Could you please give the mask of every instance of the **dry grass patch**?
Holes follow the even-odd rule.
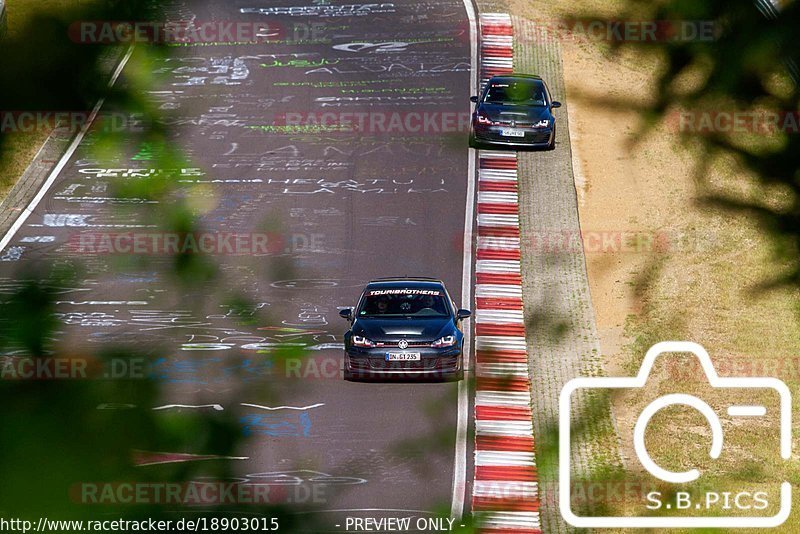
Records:
[[[634,139],[643,123],[634,107],[649,102],[654,93],[654,80],[660,66],[658,55],[630,51],[614,56],[606,42],[566,39],[562,43],[574,160],[579,191],[582,232],[642,232],[666,237],[667,246],[639,253],[587,252],[587,264],[605,364],[610,375],[629,376],[636,372],[648,347],[661,340],[690,340],[705,346],[722,376],[774,376],[786,381],[796,398],[800,381],[800,331],[797,314],[798,290],[788,289],[761,291],[758,285],[779,275],[786,267],[774,261],[773,244],[756,220],[706,205],[698,200],[708,192],[731,192],[770,201],[774,206],[786,203],[785,191],[761,186],[729,160],[713,161],[702,185],[695,174],[695,166],[703,157],[691,143],[684,145],[673,123],[660,124],[642,139]],[[774,410],[763,419],[725,423],[725,447],[722,459],[712,464],[707,457],[709,441],[707,426],[693,411],[675,409],[654,418],[646,434],[655,459],[676,469],[693,463],[708,470],[709,485],[720,490],[740,490],[745,483],[757,487],[800,478],[796,464],[781,461],[777,449],[778,423]],[[629,466],[635,471],[639,465],[632,447],[632,427],[642,408],[658,394],[670,392],[695,393],[720,410],[730,399],[671,369],[660,370],[647,391],[614,396],[613,405]],[[584,2],[513,0],[511,4],[514,14],[536,20],[598,15],[620,18],[620,10],[628,2]],[[800,520],[793,516],[778,532],[800,531]],[[772,140],[742,137],[742,142],[768,146]],[[631,511],[625,503],[618,503],[616,512]],[[633,104],[626,108],[613,105],[627,99]]]

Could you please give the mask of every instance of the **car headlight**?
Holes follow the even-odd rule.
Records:
[[[367,338],[362,336],[352,335],[352,341],[353,345],[359,347],[366,347],[368,348],[375,347],[375,343]]]
[[[550,121],[546,119],[542,120],[541,120],[533,125],[534,128],[545,128],[549,126],[550,125]]]
[[[476,114],[476,119],[479,124],[491,125],[493,123],[487,116],[480,114]]]
[[[457,340],[455,335],[448,335],[450,336],[445,336],[433,342],[431,346],[435,348],[449,347],[455,345]]]

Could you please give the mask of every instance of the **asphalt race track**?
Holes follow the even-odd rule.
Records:
[[[176,47],[173,55],[151,65],[159,84],[144,96],[165,113],[167,124],[175,129],[171,140],[190,159],[192,167],[178,171],[187,202],[196,207],[203,233],[267,235],[267,250],[221,243],[212,258],[221,274],[211,282],[181,286],[168,273],[171,257],[154,253],[139,267],[130,251],[92,252],[92,239],[108,233],[155,233],[161,231],[148,202],[119,198],[114,187],[159,173],[151,166],[159,147],[131,145],[129,152],[102,162],[93,159],[93,135],[90,131],[2,252],[0,291],[11,290],[20,271],[47,263],[82,261],[85,271],[76,287],[62,287],[58,309],[64,346],[77,353],[110,343],[134,346],[150,359],[149,373],[165,384],[160,406],[132,406],[122,385],[101,409],[115,409],[123,419],[130,409],[153,409],[175,414],[209,409],[234,414],[246,439],[232,462],[242,478],[254,483],[278,482],[291,488],[286,499],[313,512],[323,525],[335,531],[345,516],[389,517],[434,514],[442,518],[463,507],[470,471],[462,472],[472,452],[457,449],[458,412],[468,413],[464,389],[449,383],[349,383],[340,379],[342,333],[347,329],[336,308],[354,305],[365,282],[376,277],[403,275],[441,277],[460,306],[463,288],[465,219],[469,218],[468,180],[470,151],[457,123],[469,114],[471,67],[470,23],[462,0],[396,1],[347,10],[321,5],[286,12],[256,0],[206,0],[176,5],[175,17],[269,23],[274,30],[258,43],[224,42]],[[324,112],[345,122],[351,113],[367,122],[355,131],[330,123],[314,128]],[[276,344],[308,348],[308,356],[283,362],[273,357]],[[250,299],[255,320],[248,323],[230,300],[240,293]],[[128,84],[128,72],[123,68],[117,84]],[[178,450],[165,453],[207,453],[201,450]]]

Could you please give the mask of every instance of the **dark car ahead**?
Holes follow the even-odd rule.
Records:
[[[464,334],[461,329],[461,321],[471,315],[470,311],[456,308],[443,283],[437,279],[377,279],[367,285],[355,309],[349,308],[340,310],[340,315],[351,322],[351,327],[344,337],[345,352],[344,375],[347,380],[362,378],[412,378],[421,377],[459,380],[463,378],[464,364],[462,352]]]
[[[552,110],[561,106],[560,102],[553,101],[546,84],[539,76],[515,74],[502,76],[494,76],[487,83],[481,95],[471,97],[471,101],[477,103],[472,119],[470,135],[470,147],[479,148],[487,145],[521,147],[533,147],[551,149],[555,148],[556,120]]]

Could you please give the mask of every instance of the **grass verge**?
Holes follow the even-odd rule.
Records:
[[[709,191],[728,192],[785,202],[782,192],[763,187],[729,160],[714,161],[702,187],[695,174],[695,166],[705,155],[683,142],[673,125],[663,123],[638,141],[635,135],[641,125],[636,106],[652,101],[659,58],[628,51],[618,56],[610,53],[607,43],[565,38],[562,42],[573,151],[579,174],[580,213],[583,236],[634,233],[664,237],[660,247],[632,252],[609,249],[587,250],[587,264],[604,360],[610,375],[629,376],[637,371],[647,349],[658,340],[690,340],[704,345],[721,376],[773,376],[786,382],[796,400],[800,383],[798,291],[793,289],[761,290],[760,284],[778,276],[786,267],[776,261],[769,236],[755,219],[714,208],[698,200]],[[787,480],[794,483],[800,475],[796,463],[779,460],[777,445],[778,415],[773,398],[764,398],[769,413],[760,419],[722,421],[726,440],[722,457],[713,463],[708,459],[709,427],[693,410],[669,409],[655,417],[647,428],[646,443],[653,458],[667,468],[681,470],[696,466],[703,471],[707,487],[721,492],[763,487]],[[632,445],[633,426],[642,408],[659,394],[678,392],[698,395],[720,412],[732,402],[757,402],[755,397],[737,397],[704,387],[701,374],[691,359],[678,357],[658,365],[647,390],[612,396],[612,403],[630,470],[643,474]],[[510,11],[519,16],[555,24],[562,16],[618,16],[625,2],[583,2],[580,6],[564,1],[510,0]],[[607,513],[631,512],[630,501],[611,502]],[[800,520],[794,515],[776,532],[800,531]],[[741,140],[763,144],[764,139]]]

